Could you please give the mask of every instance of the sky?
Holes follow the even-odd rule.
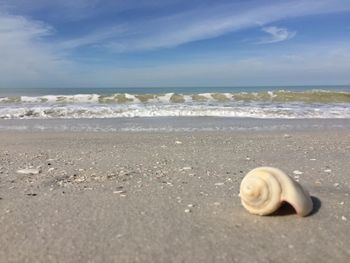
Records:
[[[164,0],[0,0],[0,88],[17,87],[21,88],[94,87],[162,87],[253,86],[306,85],[350,85],[350,0]]]

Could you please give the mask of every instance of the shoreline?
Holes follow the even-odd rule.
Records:
[[[0,120],[0,131],[32,131],[36,132],[40,131],[49,132],[179,132],[196,132],[200,131],[207,132],[217,131],[226,132],[250,132],[254,131],[258,132],[271,131],[292,131],[343,130],[350,130],[350,119],[271,119],[247,118],[213,117],[145,117],[143,118],[113,118],[91,119],[40,119]]]
[[[349,199],[350,185],[348,176],[350,153],[350,130],[332,130],[326,131],[288,131],[287,137],[284,131],[242,132],[170,132],[166,133],[86,132],[28,132],[0,131],[0,262],[58,262],[114,261],[141,262],[268,262],[280,260],[306,262],[346,262],[350,255],[349,227],[350,215]],[[287,206],[274,216],[261,217],[248,214],[241,205],[238,195],[239,185],[244,175],[251,169],[265,165],[278,167],[299,181],[313,195],[316,208],[310,217],[300,218]],[[40,167],[42,173],[35,175],[19,175],[16,171],[30,166]],[[296,170],[303,173],[294,174]]]

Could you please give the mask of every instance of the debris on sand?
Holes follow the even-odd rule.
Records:
[[[294,170],[293,173],[293,174],[298,175],[300,175],[304,173],[298,170]]]
[[[114,194],[124,194],[127,192],[123,190],[116,190],[118,191],[113,191]]]
[[[42,172],[41,171],[40,169],[29,168],[25,168],[27,169],[20,169],[16,171],[16,173],[21,174],[32,175],[36,175]]]

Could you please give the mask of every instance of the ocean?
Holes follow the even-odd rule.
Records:
[[[245,123],[241,128],[252,129],[263,126],[251,120],[272,120],[275,125],[269,125],[270,128],[276,126],[274,120],[286,120],[301,119],[305,120],[338,119],[340,123],[335,124],[341,128],[341,120],[350,119],[350,86],[299,86],[297,87],[237,87],[199,88],[195,87],[179,88],[103,88],[17,89],[0,89],[0,130],[9,129],[23,129],[94,130],[172,130],[176,129],[185,130],[235,129],[240,128],[240,124]],[[285,122],[279,122],[279,128],[291,125]]]

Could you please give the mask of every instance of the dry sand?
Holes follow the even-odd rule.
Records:
[[[222,132],[168,133],[110,133],[0,132],[0,262],[349,262],[350,251],[350,132],[333,130],[325,132],[290,132],[288,137],[283,132],[265,133],[261,132],[239,133]],[[276,166],[298,179],[310,192],[315,203],[315,209],[311,217],[298,218],[287,205],[275,216],[261,217],[248,214],[241,205],[238,195],[240,181],[249,170],[262,165]],[[35,175],[17,174],[17,170],[26,168],[40,169],[40,173]]]

